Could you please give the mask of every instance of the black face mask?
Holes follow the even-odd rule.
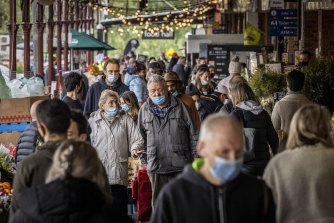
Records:
[[[299,66],[302,67],[304,66],[308,66],[309,62],[308,62],[303,61],[299,63]]]

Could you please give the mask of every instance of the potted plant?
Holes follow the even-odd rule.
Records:
[[[260,66],[257,70],[254,75],[251,76],[249,80],[249,84],[253,90],[255,94],[260,100],[263,107],[270,113],[272,112],[275,101],[274,100],[274,94],[275,92],[279,92],[286,91],[286,87],[285,76],[284,74],[272,71],[268,69],[266,70],[264,66]]]

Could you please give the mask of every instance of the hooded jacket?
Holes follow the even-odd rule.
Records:
[[[129,222],[127,216],[122,216],[120,212],[110,203],[107,202],[105,197],[96,184],[86,179],[72,178],[62,180],[57,180],[44,185],[37,186],[29,188],[20,193],[18,197],[18,201],[20,208],[11,219],[9,223],[43,223],[47,222],[58,223],[85,223],[124,222]]]
[[[137,98],[139,103],[141,103],[145,102],[148,97],[147,86],[147,84],[139,75],[126,73],[124,80],[124,84],[128,86],[130,90],[134,92]]]
[[[110,186],[111,185],[119,184],[127,187],[128,183],[128,156],[130,149],[142,149],[144,146],[144,141],[132,118],[124,113],[120,113],[109,122],[102,115],[102,111],[98,110],[97,112],[92,113],[90,118],[88,121],[92,130],[90,135],[92,146],[96,148],[99,157],[106,170]]]
[[[138,124],[145,143],[145,152],[141,158],[143,163],[147,163],[147,168],[148,172],[161,174],[181,172],[186,164],[192,162],[193,158],[197,156],[196,148],[196,144],[198,136],[198,132],[188,111],[184,104],[177,98],[169,94],[170,100],[167,113],[160,123],[160,118],[155,115],[152,111],[153,103],[150,99],[145,102],[139,111],[138,120]]]
[[[125,84],[123,84],[120,77],[118,79],[112,86],[108,86],[106,83],[105,77],[103,77],[100,81],[93,84],[89,89],[87,93],[86,98],[84,109],[84,115],[86,115],[86,117],[90,117],[90,114],[95,111],[97,111],[99,107],[98,104],[101,94],[104,90],[112,90],[118,93],[119,95],[126,91],[130,90],[129,89]]]
[[[35,121],[30,123],[30,124],[24,131],[20,136],[16,149],[17,153],[16,154],[16,163],[17,165],[24,159],[35,151],[37,144],[39,138],[41,137],[38,131],[37,125],[36,121]]]
[[[276,154],[278,146],[278,136],[274,128],[269,115],[259,104],[254,101],[245,101],[247,102],[242,102],[238,104],[236,109],[232,111],[232,115],[236,117],[242,123],[245,128],[255,128],[256,130],[254,142],[254,146],[255,160],[270,160],[269,144],[273,153]]]
[[[198,172],[189,164],[180,175],[176,179],[164,186],[155,203],[155,207],[151,221],[153,223],[201,223],[205,222],[216,223],[270,223],[275,222],[275,213],[272,195],[270,191],[262,181],[247,175],[241,173],[232,181],[218,187],[211,184]],[[264,206],[265,200],[267,204],[265,209]],[[266,199],[264,196],[266,191]]]

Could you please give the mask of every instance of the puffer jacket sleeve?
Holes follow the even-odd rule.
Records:
[[[91,144],[94,146],[96,142],[96,124],[93,118],[94,117],[90,117],[88,120],[89,125],[91,129],[90,138]]]
[[[129,87],[131,89],[129,90],[134,92],[137,98],[139,103],[141,103],[145,100],[144,95],[145,97],[145,91],[144,93],[145,89],[144,90],[143,85],[140,79],[142,78],[137,78],[131,81]]]
[[[194,158],[197,158],[198,156],[196,147],[198,139],[199,134],[198,130],[195,125],[192,118],[191,117],[188,110],[182,102],[179,102],[182,110],[184,120],[187,124],[189,129],[189,140],[191,147],[192,153]]]
[[[27,128],[21,135],[18,141],[18,143],[16,149],[17,150],[16,157],[16,163],[17,165],[25,158],[34,152],[36,148],[38,138],[40,137],[40,134],[39,134],[36,122],[32,122]]]
[[[266,111],[266,115],[268,120],[267,128],[267,132],[268,142],[272,150],[273,154],[276,154],[278,149],[279,144],[279,140],[278,135],[274,127],[271,119],[268,113]]]
[[[127,118],[127,132],[129,143],[129,147],[132,152],[135,149],[142,150],[144,147],[144,141],[142,136],[140,133],[138,128],[132,118],[128,117]]]

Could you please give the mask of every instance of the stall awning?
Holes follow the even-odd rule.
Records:
[[[68,47],[69,49],[82,50],[115,50],[115,48],[83,32],[79,32],[73,29],[70,29],[70,31],[72,35],[72,39],[71,43],[69,43]]]

